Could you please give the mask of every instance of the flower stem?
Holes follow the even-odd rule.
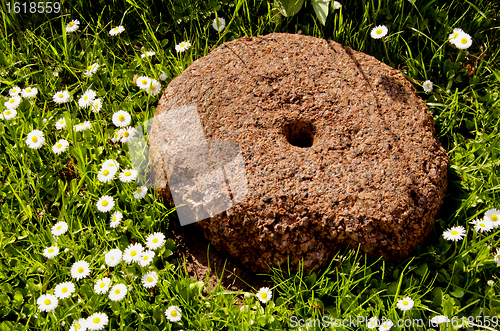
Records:
[[[391,65],[392,65],[392,61],[391,61],[389,56],[388,51],[385,40],[385,38],[382,38],[382,39],[384,46],[387,58]]]

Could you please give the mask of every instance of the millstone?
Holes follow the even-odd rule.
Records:
[[[178,213],[195,220],[201,215],[198,208],[215,197],[222,205],[198,224],[216,248],[232,255],[253,270],[267,271],[269,266],[297,267],[302,260],[305,270],[325,266],[341,247],[358,247],[370,255],[399,260],[408,256],[429,234],[446,192],[448,157],[435,135],[433,118],[413,87],[400,72],[367,55],[333,42],[302,35],[272,34],[265,36],[239,39],[224,43],[206,56],[197,60],[169,84],[159,103],[150,137],[153,179],[168,185],[158,191],[173,204],[172,187],[176,187],[177,196],[188,202],[186,206],[177,207]],[[207,192],[195,187],[196,182],[211,176],[218,178],[221,190]],[[223,166],[230,163],[242,173]],[[236,182],[247,185],[235,189]]]

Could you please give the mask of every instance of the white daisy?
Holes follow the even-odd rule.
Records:
[[[32,98],[36,96],[38,92],[37,88],[28,87],[24,89],[23,89],[21,93],[21,96],[24,98]]]
[[[98,201],[97,204],[96,204],[99,211],[103,212],[107,212],[113,209],[115,203],[113,197],[107,195],[103,195]]]
[[[122,26],[118,26],[116,27],[115,27],[109,31],[109,33],[112,37],[113,36],[120,34],[124,31],[125,31],[125,28]]]
[[[44,249],[43,254],[46,258],[51,259],[58,255],[59,251],[59,248],[56,246],[51,246]]]
[[[385,331],[391,329],[392,325],[393,327],[393,323],[389,318],[388,320],[384,320],[380,326],[379,327],[379,331]]]
[[[161,89],[161,84],[157,81],[153,79],[152,79],[149,87],[146,91],[147,93],[153,95],[151,96],[155,96],[160,93]]]
[[[496,265],[500,266],[500,249],[497,249],[494,259],[494,261],[498,264]]]
[[[70,99],[70,94],[68,91],[64,90],[65,91],[59,91],[54,94],[53,99],[54,102],[59,104],[68,102]]]
[[[10,89],[9,90],[9,95],[12,96],[17,96],[21,93],[21,89],[17,86],[15,86]]]
[[[333,6],[334,10],[340,9],[342,7],[341,3],[337,2],[339,1],[334,1]]]
[[[116,284],[110,289],[109,294],[109,299],[113,301],[119,301],[123,299],[126,295],[127,293],[127,289],[126,285],[122,284]]]
[[[149,77],[143,76],[139,76],[136,81],[136,85],[140,88],[146,90],[148,89],[151,83],[151,79]]]
[[[106,169],[112,170],[116,173],[119,169],[119,163],[115,160],[111,159],[107,159],[109,160],[104,161],[102,165],[102,169]]]
[[[83,74],[88,77],[92,77],[97,71],[99,67],[99,64],[97,63],[93,63],[93,64],[88,66],[86,72]]]
[[[90,330],[101,330],[107,325],[109,320],[107,315],[104,313],[95,313],[91,315],[86,319],[86,327]]]
[[[122,259],[122,254],[121,250],[117,249],[113,249],[106,253],[105,256],[105,262],[108,266],[113,267],[114,267],[120,263]]]
[[[141,253],[142,253],[144,249],[141,244],[137,243],[135,244],[130,244],[125,250],[123,254],[123,260],[128,264],[134,262],[138,263],[141,257]]]
[[[114,169],[106,168],[102,168],[98,173],[97,177],[100,182],[105,183],[106,183],[112,180],[114,177],[116,173],[116,170]]]
[[[4,104],[5,108],[8,109],[16,109],[19,105],[21,101],[21,97],[17,95],[10,97]]]
[[[53,226],[51,230],[52,234],[56,237],[63,234],[67,232],[68,227],[67,223],[63,221],[60,221]]]
[[[91,129],[91,123],[89,121],[85,121],[73,126],[74,131],[77,132],[85,131],[86,130]]]
[[[464,32],[462,29],[458,28],[454,28],[452,33],[449,35],[448,40],[454,45],[455,45],[457,38],[461,33],[465,33]]]
[[[0,114],[0,118],[7,120],[9,120],[13,119],[17,116],[17,112],[16,109],[6,109]]]
[[[56,154],[60,154],[65,151],[69,145],[69,143],[68,141],[64,139],[60,139],[52,148],[52,151]]]
[[[158,79],[159,77],[159,80],[164,81],[169,77],[164,73],[163,72],[159,75]]]
[[[423,88],[426,93],[430,93],[433,89],[433,82],[429,80],[426,80],[423,84]]]
[[[414,301],[409,297],[405,297],[404,299],[398,300],[397,305],[398,308],[403,311],[411,310],[412,309],[414,305]]]
[[[82,318],[79,319],[75,321],[74,320],[69,329],[69,331],[85,331],[87,330],[86,323],[86,319]]]
[[[55,125],[57,130],[61,130],[66,128],[66,122],[64,118],[62,118],[58,120]]]
[[[368,321],[367,323],[367,327],[370,329],[376,329],[374,328],[378,327],[379,323],[378,319],[375,317],[371,317]]]
[[[143,286],[147,288],[151,288],[155,287],[158,281],[158,274],[154,271],[149,271],[149,272],[145,274],[142,278],[142,282]]]
[[[48,312],[54,310],[58,305],[58,300],[56,296],[49,294],[45,294],[43,295],[42,295],[37,299],[38,309],[42,311]]]
[[[41,148],[45,141],[45,138],[42,131],[34,129],[27,136],[26,143],[29,147],[33,149],[37,149]]]
[[[78,101],[78,105],[82,108],[86,108],[92,105],[93,102],[95,97],[96,97],[96,92],[90,89],[89,89],[80,97]]]
[[[131,117],[128,112],[121,110],[119,110],[113,114],[112,119],[113,124],[118,127],[124,127],[130,124],[131,120]]]
[[[126,127],[128,128],[123,128],[119,130],[120,135],[122,136],[121,141],[123,143],[127,143],[133,139],[136,135],[136,131],[135,128],[131,127]]]
[[[80,24],[79,20],[73,20],[67,24],[65,29],[66,31],[66,33],[72,33],[78,30],[79,28],[79,24]]]
[[[159,232],[155,232],[155,233],[149,235],[146,239],[146,245],[149,249],[154,250],[155,250],[162,247],[165,243],[165,236],[163,233]]]
[[[102,102],[100,98],[93,100],[91,104],[91,108],[93,113],[99,113],[102,108]]]
[[[115,211],[111,216],[110,223],[110,227],[115,228],[119,225],[123,217],[123,214],[119,211]]]
[[[492,230],[494,226],[493,225],[491,221],[487,219],[477,219],[475,220],[470,222],[470,224],[473,224],[476,232],[488,232]]]
[[[83,279],[83,278],[87,277],[90,273],[89,263],[85,261],[81,260],[74,263],[71,268],[71,276],[77,280]]]
[[[155,55],[156,53],[153,51],[148,51],[146,52],[142,54],[141,53],[141,58],[150,57]]]
[[[263,303],[267,303],[272,297],[272,291],[267,287],[262,287],[258,292],[256,295],[259,300]]]
[[[190,48],[191,47],[191,43],[188,41],[184,41],[175,46],[175,50],[178,52],[183,52]]]
[[[486,210],[484,217],[484,218],[488,220],[493,224],[494,228],[497,228],[500,224],[500,210],[495,209],[491,209],[487,211]]]
[[[147,193],[147,187],[145,186],[141,186],[137,188],[133,195],[134,195],[134,198],[139,199],[141,199],[145,197]]]
[[[54,288],[54,292],[55,296],[59,299],[63,299],[68,298],[72,295],[71,294],[75,292],[75,285],[71,282],[64,282],[59,284]]]
[[[118,143],[116,142],[122,141],[120,140],[124,137],[122,137],[121,132],[120,130],[116,130],[114,133],[113,138],[111,138],[111,141],[114,143]]]
[[[155,255],[155,254],[153,251],[149,250],[142,252],[139,260],[139,264],[141,267],[145,267],[151,263]]]
[[[225,19],[221,17],[218,17],[213,20],[213,24],[212,25],[215,30],[219,32],[221,32],[225,27],[226,26]]]
[[[457,48],[461,49],[465,49],[469,48],[472,44],[472,39],[470,35],[464,32],[461,32],[456,38],[454,44]]]
[[[384,25],[374,27],[371,31],[371,37],[375,39],[379,39],[387,35],[388,31],[387,27]]]
[[[458,227],[453,227],[443,232],[443,237],[447,240],[459,241],[460,240],[465,236],[466,232],[465,228],[461,226],[456,226]]]
[[[166,318],[171,322],[176,322],[180,321],[182,316],[181,311],[181,309],[177,306],[169,306],[165,312]]]
[[[111,281],[111,279],[107,277],[105,277],[96,281],[94,286],[94,290],[96,294],[106,294],[109,289]]]
[[[127,183],[134,181],[137,177],[137,171],[133,169],[125,169],[119,174],[119,178],[122,182]]]

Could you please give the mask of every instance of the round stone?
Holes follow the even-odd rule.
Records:
[[[160,194],[170,203],[174,203],[173,189],[184,183],[200,183],[219,171],[226,191],[213,193],[189,189],[175,194],[194,204],[175,208],[180,220],[184,208],[190,208],[186,215],[196,216],[200,208],[219,195],[227,195],[227,207],[196,223],[217,249],[232,255],[253,270],[268,271],[268,266],[298,267],[302,261],[306,270],[327,265],[340,248],[358,246],[369,255],[401,260],[426,240],[446,192],[448,156],[435,135],[434,121],[425,104],[401,72],[382,63],[373,57],[334,42],[308,36],[278,33],[257,37],[245,37],[225,43],[204,57],[197,60],[168,85],[158,105],[150,137],[151,175]],[[219,163],[215,157],[219,145],[236,143],[244,160],[244,187],[234,187],[228,165],[235,157],[230,157]],[[162,120],[162,116],[178,120],[178,127],[172,129],[172,121]]]

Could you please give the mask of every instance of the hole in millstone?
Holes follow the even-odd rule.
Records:
[[[310,147],[313,145],[314,137],[314,126],[309,122],[302,119],[298,119],[284,125],[282,129],[283,133],[290,144],[294,146],[306,148],[306,147]]]

